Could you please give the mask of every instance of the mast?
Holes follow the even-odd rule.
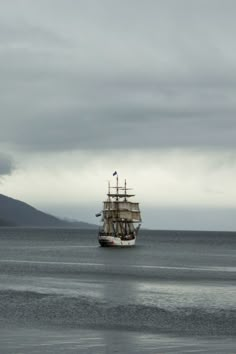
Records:
[[[125,194],[124,200],[126,203],[127,199],[126,195],[127,193],[126,194],[127,189],[126,185],[127,187],[126,180],[125,178],[125,190],[124,188]]]
[[[118,233],[119,229],[119,225],[118,221],[119,217],[119,196],[118,198],[119,190],[118,175],[118,174],[117,172],[116,179],[116,195],[117,193],[116,198],[116,233]]]
[[[110,203],[111,205],[110,190],[110,181],[108,181],[108,203],[109,201],[108,206],[108,221],[107,219],[108,226],[108,233],[111,233],[111,229],[110,214],[111,207]]]
[[[125,198],[124,196],[124,201],[127,202],[127,196],[126,198],[127,191],[127,187],[126,178],[125,181],[124,190]],[[128,230],[127,232],[127,221],[125,218],[125,232],[127,235]]]
[[[116,199],[118,202],[118,193],[119,189],[118,180],[118,175],[117,173],[116,182],[116,194],[117,194]]]

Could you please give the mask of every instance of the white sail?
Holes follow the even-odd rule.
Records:
[[[112,221],[105,221],[103,227],[104,232],[109,234],[114,232],[113,231]]]
[[[116,209],[123,210],[136,211],[140,211],[139,208],[139,203],[126,201],[105,201],[104,204],[104,210],[118,210]]]
[[[136,222],[141,222],[141,216],[139,211],[118,210],[104,210],[103,213],[103,221],[111,219],[114,220],[124,220]]]

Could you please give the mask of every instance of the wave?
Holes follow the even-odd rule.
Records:
[[[4,290],[0,292],[0,318],[2,323],[19,323],[22,325],[32,325],[59,326],[79,328],[119,329],[137,331],[169,332],[186,334],[205,335],[235,335],[236,321],[236,309],[214,309],[183,307],[169,310],[154,306],[135,304],[113,304],[112,302],[98,301],[91,297],[79,296],[68,296],[27,291]]]
[[[235,280],[236,267],[218,267],[182,266],[162,266],[144,265],[121,264],[117,265],[101,263],[93,263],[85,262],[81,263],[77,262],[40,261],[20,260],[0,260],[0,266],[1,274],[24,275],[35,273],[39,276],[72,276],[92,276],[96,278],[101,277],[118,277],[135,279],[138,278],[153,279],[186,280],[215,280],[226,281]]]

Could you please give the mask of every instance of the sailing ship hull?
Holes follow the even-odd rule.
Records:
[[[99,234],[98,238],[99,244],[103,247],[124,247],[131,247],[135,245],[136,237],[133,237],[135,238],[124,240],[126,239],[121,239],[120,237],[108,236],[100,236]]]

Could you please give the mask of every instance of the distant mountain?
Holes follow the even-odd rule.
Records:
[[[0,227],[3,226],[15,226],[15,224],[13,222],[0,218]]]
[[[28,204],[18,200],[0,194],[0,226],[15,226],[38,227],[74,227],[92,229],[97,228],[97,226],[92,224],[87,223],[78,221],[73,221],[63,220],[54,216],[48,214],[36,209]]]

